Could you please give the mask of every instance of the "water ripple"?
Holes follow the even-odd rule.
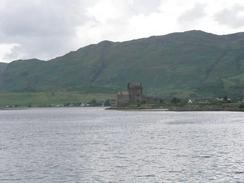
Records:
[[[244,181],[244,158],[243,154],[244,144],[244,113],[220,112],[177,112],[130,112],[108,111],[98,108],[75,108],[51,109],[36,109],[0,112],[0,183],[20,183],[87,182],[102,183],[117,182],[154,182],[197,182],[222,182],[235,183]]]

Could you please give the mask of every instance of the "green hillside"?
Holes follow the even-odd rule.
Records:
[[[116,42],[104,41],[98,44],[91,45],[57,58],[45,62],[37,59],[15,61],[7,65],[5,69],[0,70],[1,77],[0,82],[0,90],[5,91],[77,91],[107,92],[117,91],[125,87],[128,82],[139,81],[143,83],[146,93],[159,96],[186,96],[207,97],[228,95],[233,96],[242,96],[244,89],[244,33],[240,33],[220,36],[199,31],[187,31],[189,32],[174,33],[163,36],[156,36],[148,38],[122,42]]]
[[[1,63],[0,61],[0,86],[2,81],[1,79],[3,76],[3,74],[7,66],[7,64],[5,63]]]
[[[0,61],[0,74],[2,74],[6,68],[7,66],[7,64],[5,63],[1,63]]]

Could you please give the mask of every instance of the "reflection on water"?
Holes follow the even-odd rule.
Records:
[[[218,112],[137,112],[106,111],[100,108],[65,108],[55,109],[36,109],[9,111],[0,111],[0,183],[38,183],[69,182],[154,182],[234,182],[244,182],[244,113]]]

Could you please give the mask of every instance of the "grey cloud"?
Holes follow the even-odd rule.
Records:
[[[199,4],[195,4],[195,6],[191,9],[185,12],[180,16],[178,20],[181,24],[186,25],[188,25],[195,22],[196,21],[202,18],[206,15],[205,9],[206,5],[205,4],[197,3]]]
[[[139,14],[149,14],[153,12],[157,11],[157,10],[160,5],[161,1],[159,0],[133,0],[133,2],[131,8],[134,13]]]
[[[228,26],[232,28],[239,28],[244,26],[244,16],[241,16],[240,13],[242,13],[244,10],[244,6],[242,5],[236,5],[232,7],[227,9],[224,9],[216,14],[215,16],[215,20],[220,24]]]
[[[22,0],[23,1],[6,0],[4,5],[6,6],[0,10],[0,39],[2,43],[16,43],[21,46],[15,48],[13,53],[9,55],[9,59],[12,59],[21,55],[27,58],[35,57],[48,58],[63,54],[69,50],[74,48],[74,40],[76,28],[89,20],[85,13],[85,7],[89,5],[89,1],[61,0]]]
[[[73,36],[61,36],[63,37],[55,36],[47,36],[49,37],[42,36],[38,36],[40,37],[28,38],[24,38],[18,39],[18,41],[20,45],[19,46],[15,46],[11,53],[5,56],[5,59],[23,59],[34,58],[47,59],[51,58],[64,54],[73,48],[74,48],[74,45],[72,41]]]
[[[64,54],[71,50],[77,49],[77,46],[84,44],[82,43],[79,44],[76,38],[76,31],[78,27],[92,23],[96,26],[100,26],[100,22],[96,22],[92,17],[87,14],[87,9],[97,3],[97,0],[20,0],[22,1],[14,0],[0,0],[0,43],[15,43],[19,45],[12,49],[12,53],[5,56],[10,60],[22,58],[36,58],[47,59]],[[128,16],[114,22],[111,22],[111,26],[116,27],[120,26],[122,31],[128,19],[135,14],[149,14],[156,11],[160,4],[160,0],[132,0],[130,4],[127,4],[129,12],[126,12]],[[84,43],[87,43],[87,40],[83,40]],[[118,34],[117,29],[115,34]],[[129,2],[127,0],[123,3]]]

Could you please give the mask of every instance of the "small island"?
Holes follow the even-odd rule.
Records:
[[[138,82],[139,83],[127,83],[127,91],[121,91],[117,93],[116,100],[112,100],[110,109],[119,110],[151,110],[156,111],[154,110],[167,111],[244,111],[244,105],[243,101],[237,100],[234,101],[230,98],[226,96],[222,97],[214,98],[196,99],[184,98],[185,99],[175,97],[171,98],[166,98],[164,99],[160,97],[151,96],[147,96],[143,94],[143,87],[142,83]]]

